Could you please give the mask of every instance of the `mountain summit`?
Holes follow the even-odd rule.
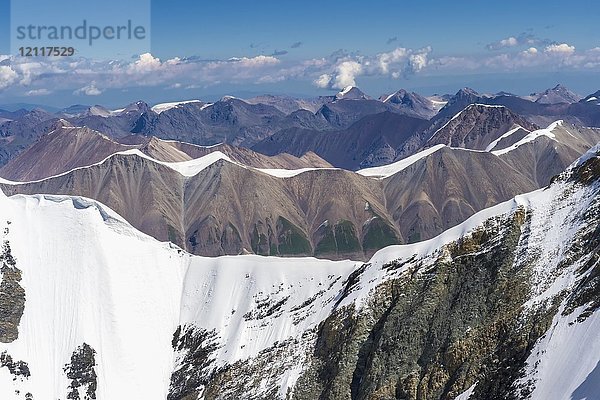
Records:
[[[537,103],[542,104],[554,104],[565,103],[570,104],[578,102],[582,98],[561,84],[557,84],[555,87],[548,89],[541,93],[534,93],[529,96]]]
[[[345,100],[366,100],[371,99],[371,97],[362,92],[359,88],[352,86],[347,86],[335,95],[335,99],[338,100],[344,99]]]
[[[414,92],[409,92],[403,89],[401,89],[396,92],[389,95],[380,96],[380,101],[393,106],[400,111],[402,111],[408,115],[429,119],[435,115],[439,110],[435,103],[429,99]]]

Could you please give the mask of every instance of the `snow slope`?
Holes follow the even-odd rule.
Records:
[[[22,284],[26,294],[26,304],[19,329],[19,340],[9,344],[0,344],[0,352],[7,351],[15,359],[27,361],[32,377],[15,386],[4,368],[0,370],[0,399],[23,398],[15,395],[15,389],[33,394],[36,399],[65,399],[68,381],[62,369],[70,360],[71,353],[85,342],[97,351],[98,399],[123,399],[128,398],[165,399],[172,361],[172,351],[169,343],[178,321],[183,281],[189,260],[166,244],[159,244],[133,229],[108,209],[85,199],[52,196],[16,197],[0,200],[0,220],[11,221],[8,240],[23,276]]]
[[[331,170],[336,168],[306,168],[295,170],[260,168],[256,168],[241,164],[233,160],[223,153],[219,151],[215,151],[199,158],[180,162],[165,162],[157,160],[145,154],[138,149],[131,149],[112,154],[99,162],[89,165],[72,169],[68,171],[39,180],[23,182],[12,181],[0,178],[0,183],[15,185],[22,185],[39,182],[67,175],[74,171],[88,169],[88,168],[101,165],[107,162],[112,158],[118,156],[131,156],[143,158],[157,164],[163,165],[174,170],[185,177],[191,177],[196,175],[211,165],[220,160],[224,160],[230,163],[235,164],[241,167],[251,169],[265,173],[275,177],[284,178],[292,177],[305,172],[314,170],[325,169]]]
[[[31,373],[30,379],[14,382],[6,368],[0,368],[0,399],[18,399],[14,389],[33,394],[37,398],[65,399],[68,381],[62,369],[77,346],[86,343],[96,350],[96,372],[98,376],[97,399],[165,399],[174,362],[171,340],[179,323],[200,322],[204,328],[219,331],[223,346],[217,355],[220,365],[256,354],[266,347],[308,329],[326,316],[328,307],[320,307],[299,325],[284,317],[269,319],[267,325],[244,319],[244,315],[256,309],[255,299],[287,296],[286,310],[299,305],[324,287],[329,289],[325,296],[340,290],[342,275],[347,276],[357,263],[350,261],[336,262],[302,258],[291,260],[253,256],[210,258],[192,257],[169,243],[161,243],[137,231],[108,208],[83,198],[60,196],[15,196],[7,199],[3,194],[0,203],[0,221],[11,221],[7,238],[23,276],[22,284],[26,293],[26,303],[17,341],[0,345],[0,352],[7,351],[14,359],[27,361]]]
[[[190,100],[186,101],[172,102],[158,104],[152,107],[151,109],[158,114],[171,109],[176,108],[180,106],[185,104],[196,103],[201,103],[201,101],[199,100]]]

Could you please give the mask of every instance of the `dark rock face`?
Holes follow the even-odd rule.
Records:
[[[9,370],[10,374],[14,376],[13,380],[22,379],[28,379],[31,375],[29,368],[27,363],[23,361],[14,361],[11,355],[5,351],[0,354],[0,368],[5,367]]]
[[[5,343],[9,343],[15,341],[18,337],[18,329],[25,305],[25,290],[20,286],[21,276],[21,272],[16,265],[16,261],[12,255],[10,245],[8,241],[4,240],[0,253],[0,271],[1,275],[0,290],[0,342]],[[8,228],[5,228],[4,235],[8,234]]]
[[[529,294],[528,265],[514,265],[515,253],[520,239],[527,228],[527,215],[520,211],[502,225],[493,220],[471,235],[447,246],[431,269],[418,274],[419,264],[401,278],[388,281],[379,287],[370,302],[366,315],[357,315],[354,309],[346,307],[337,311],[320,325],[312,366],[299,380],[294,399],[452,399],[477,382],[474,398],[497,399],[519,398],[512,387],[535,342],[547,329],[557,308],[553,305],[525,319],[521,317],[521,307]],[[395,269],[402,267],[396,262],[391,262],[384,268]]]
[[[65,365],[63,369],[67,377],[71,382],[67,390],[67,399],[74,400],[91,400],[96,399],[97,377],[95,370],[95,356],[96,352],[92,347],[85,343],[78,347],[72,354],[70,363]]]
[[[211,357],[211,353],[218,348],[214,341],[217,337],[215,332],[211,332],[191,326],[179,326],[173,336],[172,345],[175,352],[179,354],[176,366],[171,378],[168,400],[190,400],[195,399],[204,392],[206,386],[210,381],[213,370],[212,365],[214,361]]]

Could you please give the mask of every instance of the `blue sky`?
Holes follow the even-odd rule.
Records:
[[[140,99],[152,102],[197,98],[211,100],[226,94],[244,96],[265,93],[311,96],[332,93],[347,84],[355,84],[374,97],[403,87],[427,94],[453,92],[464,86],[487,92],[505,90],[525,94],[562,83],[585,95],[600,88],[600,32],[597,28],[600,5],[598,1],[459,1],[304,1],[151,1],[151,48],[117,61],[108,60],[104,55],[98,59],[24,60],[11,53],[9,0],[0,0],[0,104],[26,102],[64,106],[72,103],[119,105]],[[113,15],[121,17],[134,13],[136,1],[128,1]],[[70,16],[60,5],[69,0],[54,2],[56,14]],[[107,1],[96,1],[104,7]]]
[[[153,1],[153,50],[158,56],[169,57],[184,54],[200,54],[209,57],[221,58],[248,52],[250,43],[261,44],[266,51],[289,48],[290,44],[300,41],[305,44],[290,56],[303,57],[324,55],[339,49],[352,51],[375,52],[387,50],[394,46],[417,47],[431,46],[439,50],[441,54],[469,54],[481,52],[485,44],[509,36],[529,32],[543,37],[558,36],[552,40],[572,42],[581,47],[597,47],[600,37],[597,30],[600,3],[596,1],[572,1],[567,7],[565,1],[472,1],[359,1],[355,0],[319,2],[301,1],[245,1],[234,0],[223,2]],[[388,39],[396,37],[397,41],[387,44]]]

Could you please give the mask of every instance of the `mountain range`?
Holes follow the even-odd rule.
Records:
[[[115,399],[126,398],[162,399],[219,398],[264,399],[449,398],[453,399],[528,398],[592,398],[598,393],[597,366],[600,361],[598,303],[600,152],[596,146],[558,176],[549,187],[513,199],[480,212],[432,240],[406,246],[389,246],[365,262],[288,259],[248,255],[214,258],[193,257],[172,244],[161,243],[139,232],[110,208],[80,197],[45,195],[0,197],[0,218],[3,222],[0,295],[0,393],[5,399],[44,398],[50,393],[57,398]]]
[[[226,96],[215,102],[188,100],[149,105],[142,100],[116,110],[100,105],[74,105],[61,110],[24,109],[0,112],[0,399],[8,399],[291,400],[382,400],[593,399],[600,393],[599,289],[600,243],[600,91],[582,97],[561,85],[523,97],[509,93],[481,94],[467,87],[452,95],[423,96],[403,89],[375,98],[350,85],[334,95],[305,99],[272,95],[243,99]]]

